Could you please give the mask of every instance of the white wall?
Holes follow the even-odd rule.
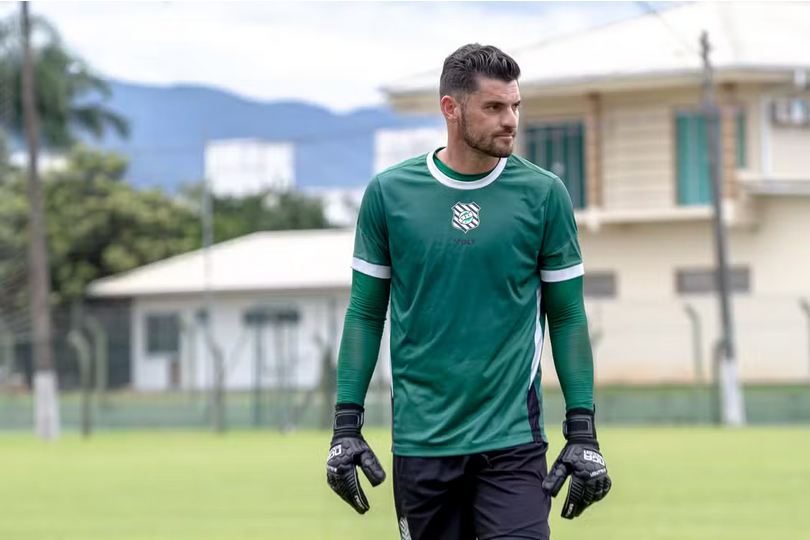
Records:
[[[290,143],[274,143],[258,140],[233,139],[214,141],[206,145],[205,154],[205,175],[210,180],[212,191],[219,195],[250,195],[267,188],[286,190],[294,186],[294,146]]]
[[[400,129],[386,129],[378,130],[375,134],[375,157],[374,172],[378,173],[405,160],[427,153],[447,144],[446,127],[442,125],[432,128]]]
[[[772,167],[772,177],[779,180],[789,180],[810,181],[810,159],[808,159],[808,149],[810,149],[810,126],[800,127],[786,127],[774,126],[771,131]]]
[[[256,345],[254,332],[244,326],[242,319],[244,311],[259,305],[296,307],[301,315],[301,321],[294,333],[282,339],[295,339],[295,353],[290,359],[291,368],[288,376],[298,388],[310,388],[319,383],[320,373],[321,351],[317,340],[330,341],[330,302],[334,301],[334,335],[336,351],[341,335],[345,313],[348,306],[348,290],[333,293],[280,296],[267,294],[222,294],[216,296],[213,321],[214,338],[224,351],[227,368],[226,387],[230,390],[246,390],[252,388]],[[149,355],[146,350],[145,318],[148,313],[177,312],[188,322],[193,321],[194,314],[202,305],[202,298],[137,299],[133,304],[132,379],[134,388],[145,392],[169,389],[169,364],[171,359],[164,356]],[[212,382],[212,357],[205,346],[203,331],[198,329],[194,338],[186,334],[181,341],[182,389],[210,389]],[[265,358],[263,384],[265,388],[275,386],[279,381],[278,370],[280,366],[276,353],[276,342],[273,330],[267,329],[262,342]],[[383,344],[377,377],[388,379],[389,367],[388,342]]]
[[[765,175],[780,180],[796,180],[805,181],[810,180],[810,162],[807,158],[807,150],[810,146],[810,93],[781,88],[765,99],[765,113],[768,123],[769,147],[771,154],[769,162],[770,168]]]
[[[581,230],[580,237],[586,271],[615,271],[619,296],[615,299],[586,301],[592,332],[601,332],[603,337],[595,346],[595,370],[598,383],[661,382],[690,382],[694,379],[692,331],[684,306],[691,305],[699,312],[703,332],[700,348],[706,367],[720,332],[716,295],[679,295],[676,291],[675,271],[680,268],[710,268],[715,264],[711,221],[672,224],[645,224],[605,227],[596,234]],[[750,267],[751,292],[733,295],[732,304],[738,354],[742,378],[750,381],[810,381],[810,322],[799,306],[800,299],[810,299],[810,197],[763,197],[755,207],[757,226],[732,229],[729,234],[730,264]],[[543,360],[544,380],[556,381],[551,350],[547,345]]]

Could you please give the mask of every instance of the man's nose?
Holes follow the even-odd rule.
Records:
[[[513,130],[517,129],[518,123],[518,119],[517,112],[510,109],[506,113],[502,119],[502,126],[505,128],[509,128]]]

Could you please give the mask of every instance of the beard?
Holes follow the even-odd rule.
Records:
[[[485,155],[497,158],[506,158],[512,155],[514,144],[514,138],[510,139],[504,139],[485,133],[474,133],[469,127],[467,121],[466,114],[462,112],[460,124],[462,138],[469,147]],[[503,135],[507,133],[500,133],[497,135]],[[508,134],[514,135],[513,132]]]

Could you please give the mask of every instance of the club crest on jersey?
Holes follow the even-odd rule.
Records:
[[[453,207],[453,211],[452,226],[466,234],[469,231],[478,227],[480,223],[479,210],[480,212],[480,206],[474,202],[466,203],[458,202]]]

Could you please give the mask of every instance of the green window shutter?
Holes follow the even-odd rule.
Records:
[[[540,167],[549,171],[560,177],[569,192],[574,208],[584,208],[586,197],[586,182],[584,132],[584,128],[581,122],[557,124],[530,127],[526,129],[528,159]]]
[[[682,205],[709,205],[712,200],[707,125],[705,117],[698,113],[678,113],[676,119],[677,143],[678,203]],[[715,131],[718,145],[720,144],[719,123]]]
[[[737,168],[743,168],[747,167],[747,121],[744,109],[740,110],[737,114],[736,119],[736,144]]]

